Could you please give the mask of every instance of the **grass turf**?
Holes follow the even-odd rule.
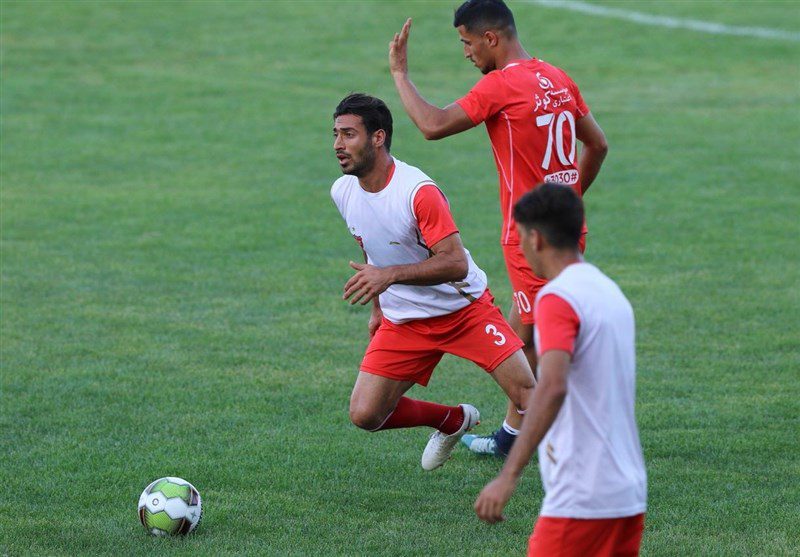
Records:
[[[394,153],[434,176],[448,193],[466,244],[485,271],[504,310],[511,300],[498,245],[499,218],[495,171],[483,129],[435,143],[425,142],[404,115],[388,75],[385,45],[407,16],[413,16],[411,76],[431,101],[444,105],[465,92],[479,76],[462,58],[448,3],[204,2],[1,2],[2,37],[2,412],[0,416],[0,554],[282,554],[521,555],[542,495],[536,468],[531,467],[500,526],[484,526],[472,515],[471,502],[499,465],[459,451],[443,470],[423,474],[418,462],[427,434],[420,430],[367,435],[347,423],[347,399],[366,340],[366,312],[345,306],[338,297],[357,251],[327,195],[338,170],[331,148],[330,113],[343,94],[360,89],[386,98],[395,114]],[[776,555],[800,553],[800,463],[797,457],[800,405],[797,266],[800,44],[784,41],[708,35],[588,16],[512,2],[523,40],[532,53],[565,68],[577,81],[612,144],[608,162],[586,198],[590,232],[587,256],[621,284],[637,312],[639,368],[638,416],[650,480],[650,506],[643,555]],[[134,504],[150,480],[177,474],[196,484],[204,499],[205,517],[198,534],[184,540],[149,539],[138,523]],[[789,3],[625,3],[621,6],[652,13],[798,30],[800,17]],[[502,396],[473,365],[447,357],[419,397],[448,403],[471,401],[481,408],[486,432],[503,417]]]

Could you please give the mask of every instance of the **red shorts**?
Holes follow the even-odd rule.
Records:
[[[601,557],[633,557],[638,556],[644,525],[644,513],[629,517],[605,519],[583,519],[544,517],[539,517],[529,538],[528,557],[582,557],[586,556]]]
[[[395,324],[384,318],[380,326],[371,340],[360,367],[362,371],[400,381],[413,381],[421,385],[427,385],[433,370],[446,352],[470,360],[488,372],[492,371],[512,354],[522,348],[523,344],[493,302],[493,297],[487,288],[481,297],[464,308],[447,315]]]
[[[504,258],[513,292],[513,304],[521,317],[521,323],[530,325],[534,323],[533,305],[538,292],[548,281],[535,275],[533,271],[525,258],[520,245],[502,245]],[[581,252],[585,252],[586,233],[580,237],[579,246]]]

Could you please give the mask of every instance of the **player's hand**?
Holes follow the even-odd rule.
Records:
[[[367,264],[361,264],[350,261],[350,266],[357,271],[355,275],[348,280],[344,287],[344,292],[343,299],[349,299],[351,305],[358,303],[364,305],[387,289],[393,282],[389,272],[386,269]]]
[[[392,74],[398,73],[405,74],[408,72],[407,45],[412,20],[409,17],[403,26],[400,32],[395,34],[393,39],[389,45],[389,56],[390,70]]]
[[[492,524],[505,520],[505,518],[502,513],[505,506],[516,488],[516,482],[501,475],[500,475],[484,487],[475,502],[474,508],[478,517],[487,523]]]
[[[381,309],[378,307],[373,307],[368,323],[369,338],[372,338],[380,326],[382,322],[383,315]]]

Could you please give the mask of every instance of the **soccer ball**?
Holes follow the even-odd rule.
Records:
[[[157,536],[184,535],[193,531],[197,526],[202,516],[201,501],[199,493],[193,485],[183,479],[175,477],[166,477],[157,480],[148,485],[140,496],[138,504],[138,513],[142,524],[149,533]]]

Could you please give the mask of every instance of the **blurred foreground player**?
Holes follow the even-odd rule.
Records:
[[[463,44],[464,54],[484,75],[467,94],[444,108],[438,108],[425,100],[408,77],[407,44],[411,23],[409,19],[390,44],[390,67],[398,93],[408,115],[428,140],[443,138],[485,123],[491,143],[498,174],[500,200],[503,219],[501,243],[513,297],[509,321],[525,345],[524,349],[532,369],[536,369],[536,353],[533,336],[533,300],[546,281],[531,270],[521,250],[512,211],[513,204],[524,194],[544,181],[568,184],[580,195],[586,192],[599,172],[607,151],[605,136],[586,105],[576,84],[563,70],[529,55],[519,40],[513,14],[501,0],[469,0],[456,9],[453,23]],[[477,437],[468,434],[461,440],[475,453],[503,456],[508,453],[523,418],[509,405],[503,426],[491,436]],[[578,139],[583,144],[578,158],[576,149]]]
[[[632,307],[617,285],[596,267],[583,261],[578,244],[584,217],[581,200],[570,188],[546,183],[522,197],[513,210],[525,256],[536,274],[549,280],[535,300],[537,348],[539,352],[539,380],[529,402],[520,433],[499,475],[482,490],[474,506],[479,518],[491,524],[503,519],[502,510],[516,488],[516,483],[536,447],[545,495],[540,514],[529,541],[529,556],[638,556],[646,507],[646,474],[634,412],[635,390],[635,328]]]
[[[330,193],[349,230],[365,253],[366,264],[349,263],[356,272],[345,285],[343,297],[353,304],[374,302],[368,328],[371,337],[351,396],[349,417],[356,426],[370,431],[423,426],[435,428],[420,461],[424,470],[433,470],[444,463],[463,434],[478,423],[480,413],[471,405],[448,406],[407,398],[403,394],[416,383],[425,386],[444,352],[469,359],[487,371],[505,392],[516,409],[522,411],[535,379],[522,350],[522,343],[499,312],[487,287],[486,276],[463,246],[443,193],[425,173],[390,156],[393,117],[381,99],[361,94],[352,94],[342,100],[334,113],[334,150],[344,176],[335,181]]]

